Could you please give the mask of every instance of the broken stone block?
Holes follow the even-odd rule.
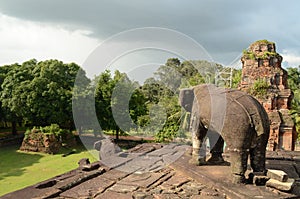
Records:
[[[81,167],[82,171],[90,171],[95,170],[99,168],[100,168],[100,164],[98,163],[92,163],[94,164],[90,164],[84,165]]]
[[[288,176],[287,173],[281,170],[269,169],[268,168],[267,175],[269,178],[277,180],[282,182],[286,182],[288,180]]]
[[[259,176],[255,175],[254,174],[253,180],[253,184],[255,184],[257,186],[265,186],[267,181],[271,178],[268,177],[263,175],[257,175]]]
[[[79,160],[78,163],[79,167],[84,167],[85,165],[89,165],[90,163],[89,159],[87,158],[83,158]]]
[[[273,179],[271,179],[266,182],[266,186],[269,187],[275,188],[276,189],[282,191],[290,192],[294,186],[295,182],[295,180],[290,178],[286,181],[288,182],[283,182]]]
[[[33,187],[36,187],[34,188],[41,189],[46,188],[54,186],[57,182],[56,180],[50,180],[43,182],[39,183]]]

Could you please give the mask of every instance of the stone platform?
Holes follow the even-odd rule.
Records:
[[[10,193],[1,197],[1,199],[11,199],[20,198],[24,199],[31,198],[72,198],[123,199],[138,199],[195,198],[209,198],[228,198],[232,199],[237,198],[298,198],[296,188],[294,194],[281,192],[264,186],[244,185],[236,185],[231,183],[229,179],[230,171],[230,166],[197,166],[189,164],[190,156],[190,147],[182,145],[171,145],[172,151],[169,145],[151,144],[145,144],[137,146],[126,153],[144,152],[142,157],[146,158],[149,157],[164,160],[168,155],[180,152],[185,152],[176,161],[154,170],[151,172],[142,172],[148,170],[144,168],[154,168],[152,164],[156,164],[161,161],[149,163],[151,165],[141,164],[138,168],[140,169],[130,172],[125,172],[124,165],[133,165],[132,163],[139,164],[135,159],[126,159],[125,163],[118,165],[113,168],[109,168],[101,162],[96,162],[90,165],[84,165],[72,171],[18,191]],[[299,175],[298,153],[276,153],[268,154],[267,167],[273,167],[288,171],[288,175],[298,181]],[[125,154],[119,154],[121,158]]]

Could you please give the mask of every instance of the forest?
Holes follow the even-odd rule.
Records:
[[[176,58],[171,58],[158,68],[153,77],[147,79],[142,83],[130,80],[126,73],[106,70],[92,79],[86,77],[85,72],[80,66],[74,63],[64,63],[58,60],[37,61],[33,59],[20,64],[13,64],[0,67],[0,103],[1,107],[0,118],[0,127],[4,129],[11,128],[12,134],[16,134],[17,128],[22,127],[30,129],[34,127],[43,127],[57,124],[61,129],[76,130],[82,133],[86,130],[100,131],[106,133],[115,134],[116,136],[129,134],[153,136],[159,142],[170,141],[177,137],[185,136],[184,128],[187,121],[187,115],[182,113],[181,108],[178,103],[179,88],[189,87],[203,83],[216,83],[217,72],[227,68],[219,64],[201,60],[193,61],[181,61]],[[95,110],[101,129],[80,129],[75,125],[72,110],[72,102],[77,99],[84,98],[88,96],[93,96],[94,100],[93,108],[83,103],[81,106],[83,115]],[[299,133],[300,127],[300,66],[287,68],[289,86],[294,94],[291,113]],[[241,70],[233,69],[231,87],[236,88],[241,80]],[[76,78],[79,74],[82,87],[74,86]],[[230,87],[229,83],[225,82],[223,86]],[[82,120],[81,122],[90,122]]]

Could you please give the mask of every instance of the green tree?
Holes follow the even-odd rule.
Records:
[[[15,135],[17,134],[17,123],[21,123],[22,119],[19,117],[17,117],[15,113],[11,111],[6,107],[2,105],[2,101],[0,101],[0,120],[4,123],[4,127],[7,127],[7,123],[11,123],[12,130],[12,134]],[[1,95],[3,90],[2,87],[4,80],[7,76],[8,72],[14,68],[20,66],[17,64],[13,64],[11,65],[7,65],[0,67],[0,97]]]
[[[96,110],[98,119],[102,130],[114,130],[116,133],[116,139],[119,139],[119,131],[128,131],[132,128],[136,126],[139,117],[147,113],[146,100],[140,89],[140,85],[136,82],[132,82],[125,73],[122,73],[118,71],[114,71],[114,77],[112,77],[110,70],[106,70],[97,77],[97,85],[95,93],[96,105]]]
[[[200,84],[205,83],[214,83],[215,73],[223,67],[218,64],[205,61],[201,60],[191,61],[184,61],[181,63],[179,59],[175,58],[169,58],[164,65],[160,66],[155,74],[155,78],[151,78],[147,79],[142,87],[142,90],[145,95],[149,109],[153,107],[157,104],[163,107],[165,112],[166,120],[163,127],[164,128],[156,129],[157,128],[151,129],[157,131],[155,136],[157,141],[162,142],[166,141],[170,141],[177,136],[179,132],[181,112],[181,108],[178,104],[178,100],[179,88],[185,87],[189,87]],[[148,117],[144,116],[145,117],[141,117],[141,123],[148,124],[150,120],[149,115]],[[158,114],[157,117],[161,116],[162,114]],[[156,121],[156,117],[152,120]],[[158,127],[161,125],[157,125]]]
[[[166,112],[166,118],[167,116],[165,123],[163,127],[160,131],[155,134],[156,141],[161,142],[172,141],[177,135],[178,137],[178,132],[180,125],[181,108],[178,104],[178,99],[177,95],[170,96],[166,95],[161,98],[160,102],[161,104],[164,108]]]
[[[96,125],[98,125],[98,121],[95,117],[95,105],[94,94],[95,86],[91,81],[91,80],[86,77],[86,72],[80,69],[77,74],[76,79],[76,83],[74,84],[72,102],[72,107],[74,123],[76,124],[76,128],[80,136],[83,132],[83,130],[94,129],[96,128]]]
[[[21,66],[15,67],[9,71],[2,85],[2,89],[1,100],[4,107],[8,108],[11,112],[15,113],[17,117],[22,117],[25,121],[31,125],[44,126],[55,123],[65,128],[74,128],[72,113],[72,101],[73,89],[76,75],[80,68],[79,66],[73,63],[67,64],[57,60],[50,60],[38,62],[34,59],[23,63]]]
[[[183,78],[182,81],[181,87],[187,87],[194,86],[200,84],[205,83],[205,80],[196,67],[199,66],[199,62],[193,61],[184,61],[181,65],[179,71]]]
[[[113,87],[114,89],[115,84],[111,76],[111,71],[107,70],[103,72],[94,80],[96,83],[95,96],[95,100],[96,112],[100,126],[101,126],[102,130],[113,130],[111,129],[117,130],[116,128],[116,124],[113,118],[111,107],[111,102]]]
[[[232,88],[238,88],[239,85],[241,81],[242,74],[242,70],[240,69],[233,69],[232,78]]]
[[[160,83],[160,81],[159,81],[154,78],[147,78],[141,88],[141,91],[143,95],[144,95],[146,99],[146,103],[153,103],[157,104],[159,101],[159,100],[163,93],[164,88],[163,87]]]
[[[179,71],[179,67],[180,65],[172,59],[171,60],[171,61],[168,60],[166,64],[159,67],[155,73],[156,76],[160,83],[160,84],[165,85],[165,87],[174,92],[180,87],[182,78],[183,78]]]
[[[294,97],[291,104],[291,110],[290,112],[294,121],[296,127],[296,131],[299,133],[300,131],[300,66],[297,67],[299,68],[288,68],[288,83],[290,88],[293,92],[294,93]],[[297,135],[299,136],[299,134]]]

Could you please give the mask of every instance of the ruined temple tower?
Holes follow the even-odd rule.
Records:
[[[294,150],[296,140],[297,136],[291,116],[289,114],[290,105],[293,95],[287,84],[287,72],[281,67],[282,57],[276,51],[275,43],[264,40],[260,40],[250,45],[248,49],[244,51],[241,59],[242,63],[242,80],[240,85],[240,89],[250,93],[257,89],[262,89],[258,91],[261,95],[255,96],[262,104],[266,110],[269,116],[271,126],[270,127],[270,136],[267,149],[272,151],[275,150]]]

